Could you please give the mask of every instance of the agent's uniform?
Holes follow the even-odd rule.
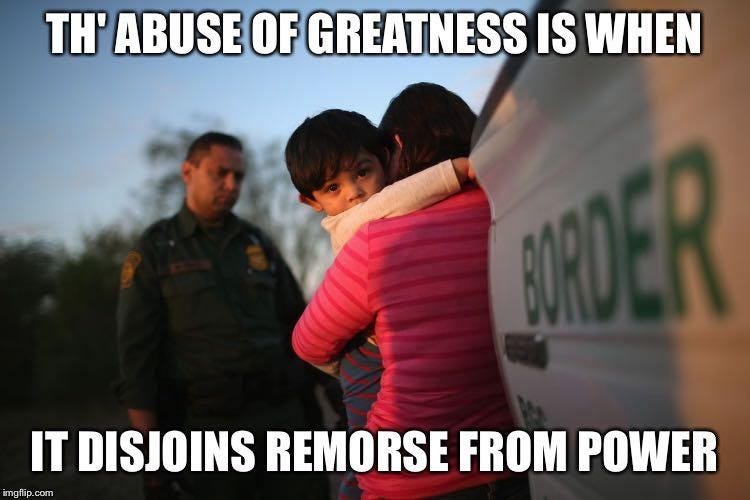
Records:
[[[177,215],[151,225],[125,260],[121,273],[117,320],[121,378],[117,386],[118,397],[126,408],[155,410],[161,429],[173,428],[217,430],[245,429],[254,432],[256,466],[250,474],[192,474],[187,477],[188,487],[197,498],[267,498],[286,497],[317,498],[325,494],[325,477],[265,474],[265,430],[320,427],[320,410],[313,398],[309,378],[302,363],[293,354],[290,345],[290,333],[306,303],[292,274],[274,246],[260,230],[230,214],[221,228],[203,228],[185,205]]]

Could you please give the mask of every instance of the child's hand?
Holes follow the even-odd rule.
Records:
[[[455,173],[460,185],[468,181],[476,181],[476,174],[474,171],[468,158],[464,157],[460,157],[451,160]]]

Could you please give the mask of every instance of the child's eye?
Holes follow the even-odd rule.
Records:
[[[337,191],[339,186],[336,184],[330,184],[326,189],[327,192],[335,192]]]
[[[367,176],[369,172],[369,168],[361,167],[363,168],[361,168],[357,170],[357,176],[359,177],[363,177]]]

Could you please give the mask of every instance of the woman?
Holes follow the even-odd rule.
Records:
[[[380,391],[367,417],[368,430],[449,430],[448,472],[434,473],[365,473],[357,477],[366,497],[405,498],[451,495],[463,498],[487,498],[499,489],[524,491],[524,483],[505,474],[458,471],[458,431],[464,429],[512,430],[513,425],[493,347],[487,284],[487,237],[490,221],[489,207],[481,189],[471,184],[453,197],[410,215],[372,222],[362,227],[338,256],[294,331],[294,350],[309,363],[320,364],[330,361],[355,334],[374,321],[374,329],[384,365]],[[380,127],[394,139],[395,151],[391,165],[393,178],[401,178],[452,157],[468,156],[472,129],[476,118],[464,101],[441,86],[423,83],[410,86],[390,102]]]

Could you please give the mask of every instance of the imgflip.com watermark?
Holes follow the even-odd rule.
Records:
[[[15,499],[22,498],[53,497],[54,497],[54,491],[50,490],[31,490],[24,488],[20,488],[11,490],[2,489],[2,498],[11,498]]]

